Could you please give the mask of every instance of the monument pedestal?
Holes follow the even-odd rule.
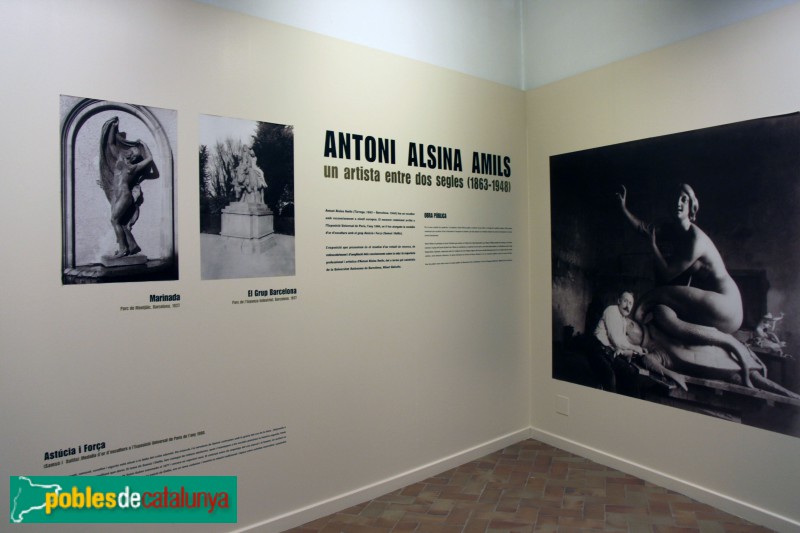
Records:
[[[143,255],[128,256],[145,258],[145,263],[129,262],[119,262],[112,266],[97,263],[64,268],[62,276],[63,284],[94,284],[118,282],[150,281],[171,280],[178,279],[177,265],[171,260],[165,259],[148,259]]]
[[[276,234],[272,233],[263,237],[256,239],[243,239],[221,235],[220,237],[225,254],[231,257],[235,257],[240,254],[249,255],[256,255],[265,253],[276,245],[275,238]]]
[[[266,205],[242,202],[233,202],[222,210],[221,221],[221,235],[243,239],[258,239],[274,233],[274,215]]]

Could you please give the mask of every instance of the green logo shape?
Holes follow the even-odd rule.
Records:
[[[237,478],[232,476],[9,476],[10,523],[237,523]]]

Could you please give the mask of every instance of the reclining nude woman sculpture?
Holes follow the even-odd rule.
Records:
[[[728,272],[721,256],[711,239],[695,224],[699,203],[690,185],[682,184],[679,189],[674,218],[670,223],[660,227],[642,222],[627,208],[627,192],[624,186],[617,195],[622,212],[635,229],[648,238],[655,258],[658,286],[642,296],[634,317],[643,324],[667,355],[680,362],[715,375],[718,370],[737,370],[743,384],[752,388],[754,378],[760,384],[766,377],[766,367],[755,355],[732,335],[741,325],[743,317],[742,299],[738,287]]]
[[[139,208],[143,201],[141,182],[146,179],[157,179],[159,174],[148,146],[141,141],[127,141],[125,132],[119,132],[119,117],[113,117],[104,123],[101,133],[100,144],[100,179],[97,183],[102,188],[111,207],[111,216],[110,221],[115,234],[118,249],[111,257],[119,258],[136,254],[141,250],[132,233],[132,228],[139,217]]]
[[[632,320],[626,334],[631,343],[642,347],[644,354],[638,357],[637,363],[651,371],[671,379],[684,390],[688,390],[684,375],[694,376],[740,384],[743,368],[731,355],[729,350],[720,346],[711,344],[685,345],[663,332],[652,322],[643,326]],[[769,379],[759,369],[749,369],[750,387],[800,400],[800,395]]]

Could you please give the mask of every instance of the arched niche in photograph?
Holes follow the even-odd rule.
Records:
[[[176,239],[174,154],[176,111],[95,99],[61,96],[61,153],[62,205],[62,280],[63,284],[167,280],[178,279]]]

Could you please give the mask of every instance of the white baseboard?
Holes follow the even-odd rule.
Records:
[[[800,531],[800,522],[706,488],[611,454],[536,428],[531,427],[531,438],[556,447],[653,483],[757,524],[780,532],[793,533]]]
[[[410,470],[374,483],[307,506],[233,531],[232,533],[278,533],[375,498],[484,456],[531,437],[530,427],[527,427]]]
[[[236,530],[231,533],[278,533],[375,498],[489,454],[526,439],[532,438],[656,484],[773,530],[788,533],[797,533],[800,529],[799,522],[756,506],[614,455],[533,427],[519,430],[380,481]]]

